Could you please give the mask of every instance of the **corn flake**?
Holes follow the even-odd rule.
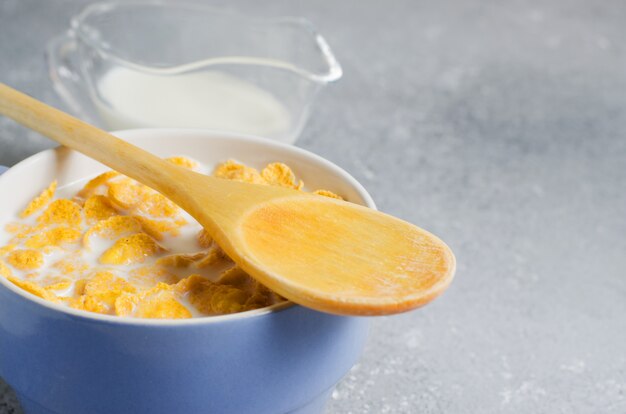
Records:
[[[249,284],[252,279],[245,271],[238,266],[235,266],[222,273],[220,277],[218,282],[221,284],[237,286],[241,287],[245,285]]]
[[[230,258],[226,254],[217,244],[213,244],[205,254],[206,255],[195,263],[196,268],[204,268],[218,263],[224,260],[230,261]]]
[[[300,190],[303,186],[301,179],[297,185],[295,176],[291,169],[286,165],[280,162],[276,162],[267,165],[261,172],[262,178],[270,185],[280,186]]]
[[[180,208],[171,201],[159,193],[130,179],[115,181],[109,185],[108,196],[114,204],[126,210],[153,216],[154,217],[174,217],[180,212]]]
[[[12,272],[11,270],[6,263],[2,260],[0,260],[0,276],[6,277],[7,278],[12,276]]]
[[[41,230],[41,226],[33,226],[26,224],[10,223],[5,228],[9,233],[13,233],[14,237],[9,241],[9,245],[15,245],[20,243],[34,233]]]
[[[192,266],[197,262],[205,257],[207,253],[202,252],[194,254],[176,254],[167,256],[157,259],[156,264],[162,266],[178,268],[188,268]]]
[[[90,266],[82,259],[80,252],[77,252],[61,259],[52,264],[51,268],[57,271],[64,276],[78,276],[82,275],[88,271]]]
[[[30,293],[41,298],[54,302],[57,302],[58,300],[57,296],[38,285],[34,283],[13,277],[8,277],[7,279],[17,286]]]
[[[249,297],[245,304],[246,310],[251,310],[269,306],[276,302],[273,295],[271,294],[258,293],[254,293],[253,295]]]
[[[40,209],[50,201],[54,195],[57,187],[57,181],[55,180],[50,184],[48,188],[44,190],[41,194],[31,201],[25,209],[20,215],[20,217],[24,218],[29,216]]]
[[[96,298],[100,302],[106,305],[108,309],[112,309],[117,298],[124,292],[134,293],[138,290],[125,280],[114,275],[110,272],[106,271],[98,271],[88,279],[82,288],[82,294],[88,296]]]
[[[17,269],[22,270],[31,270],[39,268],[43,265],[43,254],[36,250],[23,250],[15,250],[10,253],[7,258],[8,263]]]
[[[136,209],[139,212],[155,217],[174,217],[180,212],[180,208],[171,201],[159,193],[154,192],[152,193],[147,193],[144,197],[141,203],[137,204]]]
[[[9,244],[0,248],[0,256],[5,256],[10,252],[16,248],[18,246],[15,244]]]
[[[15,234],[26,234],[32,232],[34,227],[30,225],[24,223],[20,223],[14,222],[13,223],[9,223],[5,226],[5,230],[10,233]]]
[[[38,217],[38,222],[45,225],[56,224],[63,224],[74,227],[79,226],[82,220],[81,213],[81,207],[76,203],[70,200],[64,199],[59,199],[52,202],[47,208],[42,215]]]
[[[192,275],[180,281],[175,287],[176,290],[186,295],[189,302],[200,312],[206,315],[235,313],[246,310],[245,305],[249,296],[245,291],[232,286],[217,284],[209,280],[198,275]]]
[[[268,184],[266,182],[256,169],[238,163],[233,160],[228,160],[228,161],[217,166],[213,172],[213,176],[221,178],[256,184]]]
[[[152,237],[157,240],[162,240],[164,236],[162,235],[165,233],[175,236],[179,234],[179,228],[183,225],[187,223],[183,218],[175,221],[165,220],[153,220],[139,215],[137,216],[133,216],[141,225],[143,231]]]
[[[144,266],[134,269],[129,272],[128,281],[137,287],[143,290],[149,289],[159,283],[173,284],[179,281],[179,277],[169,271],[164,267],[154,265],[156,266]]]
[[[83,288],[83,294],[90,295],[96,295],[105,293],[126,291],[125,292],[135,293],[136,289],[124,279],[117,277],[112,273],[108,271],[98,271],[89,278]]]
[[[96,297],[83,295],[76,298],[72,298],[66,299],[66,304],[71,307],[75,309],[82,310],[95,313],[106,314],[110,312],[110,309],[105,302]]]
[[[50,291],[63,290],[68,289],[72,285],[73,281],[69,278],[61,276],[54,276],[50,277],[46,277],[38,281],[38,284],[45,289]]]
[[[238,266],[234,266],[234,267],[224,272],[218,281],[221,284],[234,286],[238,288],[252,293],[246,301],[245,306],[246,309],[254,309],[266,306],[274,302],[275,298],[273,292],[250,276]]]
[[[79,295],[79,296],[84,294],[84,290],[86,285],[89,280],[87,279],[79,279],[74,282],[74,291],[75,295]]]
[[[34,235],[25,242],[25,246],[32,249],[41,249],[52,246],[60,246],[67,243],[73,243],[79,240],[81,236],[81,232],[74,228],[64,226],[60,226]]]
[[[193,170],[198,167],[198,163],[188,158],[180,156],[176,156],[172,157],[166,158],[166,161],[178,166],[181,167],[188,169]]]
[[[81,198],[86,199],[95,194],[99,187],[108,183],[111,179],[120,175],[117,171],[108,171],[92,179],[78,192],[77,196]]]
[[[151,290],[138,294],[122,293],[115,303],[115,311],[118,316],[132,316],[142,318],[165,318],[176,319],[191,318],[192,314],[186,307],[179,302],[174,291],[170,285],[160,283]]]
[[[100,257],[99,261],[103,264],[109,264],[120,265],[134,263],[140,263],[144,261],[147,256],[151,256],[165,249],[151,237],[144,233],[139,233],[130,236],[118,239],[113,246],[106,250]]]
[[[109,184],[108,192],[107,194],[109,199],[116,205],[124,209],[130,209],[142,202],[145,196],[149,191],[148,187],[143,186],[128,178],[125,178]]]
[[[127,236],[141,232],[142,226],[136,218],[129,216],[114,216],[100,221],[85,233],[83,240],[85,246],[90,247],[91,243],[90,241],[92,237],[97,236],[106,239],[115,239],[127,234]]]
[[[102,195],[95,195],[89,197],[85,202],[83,208],[86,218],[88,222],[95,222],[107,219],[114,216],[118,214],[116,210],[108,199],[108,198]]]
[[[213,243],[213,239],[205,229],[201,229],[198,233],[196,237],[197,237],[198,244],[203,248],[210,248]]]
[[[330,191],[326,190],[318,190],[314,191],[314,194],[327,197],[336,199],[343,200],[343,197],[340,196]]]

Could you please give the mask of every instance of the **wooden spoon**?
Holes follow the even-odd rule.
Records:
[[[279,294],[299,304],[325,312],[348,315],[379,315],[403,312],[425,304],[443,292],[452,280],[455,269],[455,259],[450,249],[437,237],[407,222],[362,206],[330,198],[279,187],[250,184],[210,177],[178,167],[103,131],[0,83],[0,113],[60,143],[76,150],[162,193],[194,217],[209,233],[232,259],[253,277]]]

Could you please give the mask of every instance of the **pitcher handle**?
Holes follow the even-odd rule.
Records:
[[[52,39],[48,44],[46,51],[46,59],[50,78],[56,91],[61,97],[70,109],[74,113],[83,120],[93,123],[97,121],[90,114],[88,109],[91,105],[88,99],[88,93],[86,89],[86,83],[79,69],[78,42],[76,38],[72,32],[69,31],[64,34]]]

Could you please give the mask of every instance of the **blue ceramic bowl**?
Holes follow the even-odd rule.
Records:
[[[0,374],[15,390],[27,414],[168,413],[266,414],[321,413],[332,388],[358,359],[366,338],[368,320],[322,313],[289,303],[238,314],[180,321],[121,318],[78,311],[42,300],[18,288],[2,278],[0,282]],[[197,130],[156,130],[121,131],[118,135],[161,156],[190,155],[207,165],[230,157],[254,165],[280,160],[290,165],[306,183],[343,194],[351,201],[374,207],[372,200],[362,187],[344,171],[327,161],[305,151],[259,138]],[[0,177],[0,193],[13,195],[2,200],[0,224],[7,222],[55,176],[61,186],[87,178],[103,171],[105,167],[77,153],[63,149],[43,151],[18,164]]]

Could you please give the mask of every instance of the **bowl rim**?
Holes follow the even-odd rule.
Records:
[[[288,300],[263,308],[230,314],[183,319],[153,319],[130,317],[124,317],[101,314],[75,309],[43,299],[17,286],[4,277],[0,277],[0,284],[23,299],[52,311],[56,311],[71,317],[88,321],[123,325],[161,327],[167,328],[208,324],[223,323],[235,320],[246,320],[302,306]],[[196,128],[138,128],[132,129],[110,131],[114,135],[121,135],[121,138],[131,140],[136,137],[147,137],[152,134],[171,135],[178,137],[193,136],[203,140],[224,138],[238,140],[244,143],[249,142],[297,154],[321,165],[335,175],[339,177],[355,190],[363,200],[365,206],[376,209],[376,205],[370,195],[360,183],[345,170],[328,160],[310,151],[287,144],[259,136],[216,130]],[[11,179],[13,170],[24,168],[36,163],[47,155],[61,151],[73,151],[61,146],[57,146],[34,154],[19,162],[0,175],[0,180]]]

